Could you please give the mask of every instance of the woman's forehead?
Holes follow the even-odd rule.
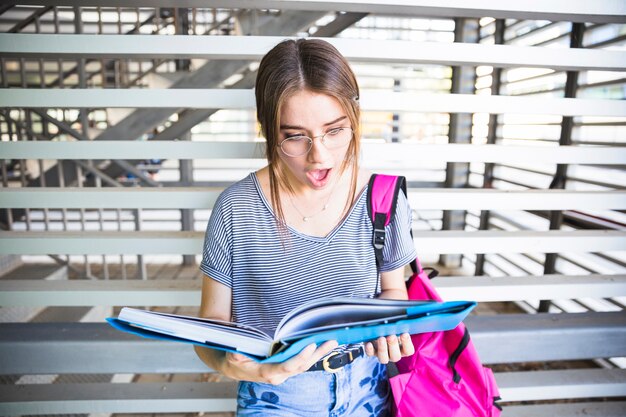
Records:
[[[286,98],[281,108],[280,121],[281,128],[313,128],[327,125],[346,117],[345,112],[340,103],[336,98],[326,94],[314,92],[307,90],[301,90]]]

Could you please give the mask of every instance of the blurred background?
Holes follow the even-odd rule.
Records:
[[[429,2],[224,1],[70,1],[4,2],[0,7],[0,324],[0,412],[4,415],[59,414],[72,415],[233,413],[234,386],[201,367],[187,348],[177,363],[165,363],[182,348],[131,339],[109,332],[102,321],[125,304],[184,314],[197,314],[201,274],[198,269],[203,236],[213,203],[221,190],[265,164],[252,91],[259,60],[274,44],[287,37],[323,37],[334,43],[352,64],[361,86],[363,165],[373,171],[407,176],[416,245],[422,263],[441,272],[435,281],[445,299],[476,299],[481,303],[474,316],[479,354],[495,370],[511,415],[571,415],[586,409],[589,416],[626,414],[626,319],[623,311],[626,300],[626,104],[626,6],[620,1],[574,2],[547,1],[539,10],[490,2],[490,7],[468,6],[457,0],[443,6]],[[117,350],[128,359],[99,357]],[[119,394],[121,383],[136,386]]]

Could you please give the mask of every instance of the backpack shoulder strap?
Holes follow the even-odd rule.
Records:
[[[376,263],[378,270],[382,266],[383,258],[383,250],[385,243],[385,227],[394,219],[398,196],[401,189],[406,194],[406,181],[404,176],[394,176],[378,174],[373,174],[370,179],[367,192],[367,204],[368,214],[373,226],[373,236],[372,243],[374,247],[376,259]]]

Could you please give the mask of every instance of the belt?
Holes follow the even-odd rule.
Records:
[[[356,359],[364,355],[364,351],[363,347],[358,347],[358,348],[349,350],[342,352],[332,352],[323,359],[316,363],[306,371],[321,371],[323,370],[330,373],[338,372],[341,368],[351,363]]]

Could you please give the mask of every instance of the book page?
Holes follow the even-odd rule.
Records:
[[[158,333],[202,343],[206,343],[221,346],[230,346],[234,350],[261,357],[268,356],[272,342],[271,338],[263,332],[251,327],[225,321],[154,312],[128,308],[123,308],[118,316],[118,319],[131,325],[152,332]]]
[[[223,329],[228,329],[235,333],[248,335],[252,337],[261,337],[259,338],[270,340],[271,336],[265,332],[259,329],[239,323],[231,322],[222,320],[180,315],[150,311],[150,314],[174,318],[186,322],[197,324],[199,326],[212,327],[216,327]]]
[[[283,340],[296,335],[308,334],[318,330],[325,330],[334,328],[347,327],[351,325],[365,325],[382,323],[386,320],[396,320],[406,317],[407,308],[416,305],[415,301],[348,298],[338,298],[334,299],[327,299],[308,303],[293,311],[282,320],[276,332],[275,340]],[[423,303],[431,303],[429,300]]]

